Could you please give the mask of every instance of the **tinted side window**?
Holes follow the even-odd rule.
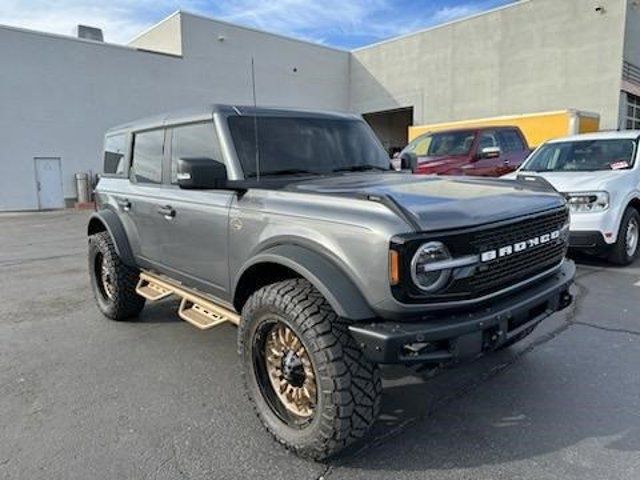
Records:
[[[178,159],[183,158],[209,158],[220,162],[224,161],[219,150],[214,128],[213,123],[200,123],[174,128],[172,132],[171,155],[171,183],[177,183],[177,169]]]
[[[126,146],[126,134],[121,134],[119,135],[114,135],[106,137],[105,141],[104,162],[103,170],[105,174],[122,174],[124,171],[124,158]]]
[[[137,182],[158,184],[162,182],[162,173],[164,134],[164,130],[154,130],[135,134],[132,164],[132,168],[130,174]]]
[[[478,150],[480,151],[485,148],[491,147],[495,147],[500,146],[498,143],[495,132],[491,131],[486,131],[481,134],[479,142]]]
[[[520,152],[526,149],[518,133],[512,130],[503,130],[499,132],[499,139],[502,150],[507,153],[512,152]]]

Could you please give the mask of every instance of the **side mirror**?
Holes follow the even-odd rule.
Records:
[[[403,170],[409,169],[412,171],[416,171],[418,164],[418,158],[416,154],[412,152],[403,152],[399,155],[400,161],[400,168]]]
[[[223,188],[227,181],[227,172],[224,164],[213,159],[201,157],[202,158],[179,158],[177,166],[177,179],[179,187],[183,189],[212,189]]]
[[[494,146],[492,147],[485,147],[481,149],[479,154],[479,158],[486,159],[496,158],[500,157],[501,153],[501,151],[500,147]]]

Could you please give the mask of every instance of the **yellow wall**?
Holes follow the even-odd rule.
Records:
[[[531,148],[535,147],[548,140],[572,134],[570,130],[571,122],[571,116],[575,114],[580,115],[579,128],[580,134],[599,130],[599,116],[592,114],[586,114],[569,110],[522,115],[507,116],[427,125],[409,127],[409,141],[424,133],[460,128],[484,126],[517,126],[522,130]]]

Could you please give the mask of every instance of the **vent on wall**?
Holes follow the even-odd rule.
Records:
[[[76,33],[78,38],[86,39],[100,42],[104,42],[103,35],[103,31],[99,28],[83,25],[77,25],[77,31]]]

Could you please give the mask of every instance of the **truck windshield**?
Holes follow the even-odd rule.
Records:
[[[568,171],[572,172],[579,171],[591,171],[629,169],[633,166],[636,141],[629,139],[611,139],[609,140],[586,140],[548,143],[539,148],[522,167],[521,171],[539,172],[558,171],[556,172]]]
[[[296,174],[329,174],[334,172],[380,170],[387,170],[391,168],[388,156],[368,126],[362,121],[345,119],[273,117],[259,116],[257,120],[258,130],[257,141],[259,148],[260,176]],[[228,123],[235,148],[246,178],[256,177],[256,149],[255,118],[251,116],[229,117]]]
[[[422,135],[414,140],[405,147],[404,152],[415,153],[418,157],[439,156],[459,156],[468,155],[472,147],[475,135],[475,131],[457,131],[455,132],[437,133]]]

